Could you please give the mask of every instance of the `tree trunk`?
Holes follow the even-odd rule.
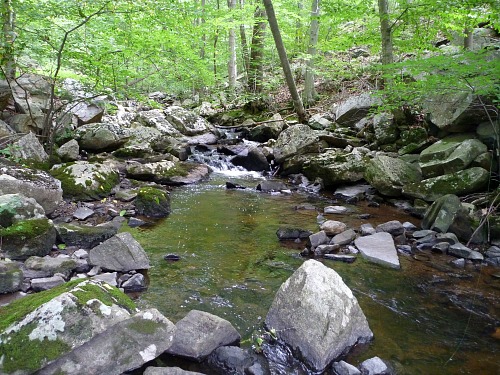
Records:
[[[314,86],[314,59],[316,55],[316,48],[318,39],[319,29],[319,6],[320,0],[312,0],[311,19],[309,41],[308,50],[307,52],[308,56],[306,64],[305,83],[304,82],[303,100],[306,106],[311,106],[316,100],[316,92]]]
[[[16,65],[14,52],[15,30],[15,13],[13,7],[12,0],[2,0],[3,36],[3,55],[1,65],[6,79],[10,81],[15,79],[16,73]]]
[[[394,60],[393,55],[392,31],[389,20],[389,15],[388,0],[378,0],[380,23],[382,46],[381,60],[382,64],[391,64]]]
[[[228,42],[229,50],[228,73],[228,82],[230,91],[234,91],[236,84],[237,71],[236,56],[236,37],[235,30],[232,26],[229,30],[229,38]],[[229,11],[233,10],[236,4],[236,0],[228,0],[228,5]]]
[[[262,91],[263,83],[263,68],[264,46],[266,22],[265,20],[266,14],[262,8],[257,7],[254,16],[255,20],[254,22],[252,39],[251,44],[251,51],[248,74],[248,88],[250,92],[258,93]]]
[[[244,24],[241,24],[239,30],[240,28],[240,36],[242,52],[243,66],[248,79],[249,66],[249,63],[250,57],[247,39],[246,36],[246,29]],[[244,5],[244,0],[239,0],[240,8],[243,9]]]
[[[201,59],[205,59],[206,49],[206,35],[204,31],[201,38],[202,45],[201,43],[200,52],[200,57]],[[202,13],[202,17],[199,19],[200,25],[203,25],[205,22],[205,18],[204,16],[205,14],[206,0],[201,0]]]
[[[263,0],[267,15],[270,28],[272,32],[276,47],[287,84],[299,122],[303,123],[307,123],[307,116],[303,106],[303,104],[296,87],[290,67],[286,52],[282,39],[272,2],[271,0]]]
[[[469,28],[466,28],[464,31],[465,36],[464,39],[464,49],[467,50],[471,51],[473,48],[473,30]]]

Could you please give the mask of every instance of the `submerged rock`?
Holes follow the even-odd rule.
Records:
[[[282,285],[277,293],[268,313],[265,322],[268,329],[274,329],[278,338],[291,347],[293,352],[314,371],[321,372],[334,360],[346,352],[357,343],[369,341],[373,336],[366,319],[356,299],[350,290],[335,271],[314,260],[308,260]]]
[[[400,266],[398,255],[394,243],[394,241],[390,233],[384,232],[379,232],[375,234],[359,237],[355,240],[355,244],[363,256],[369,260],[379,264],[385,265],[399,270]]]

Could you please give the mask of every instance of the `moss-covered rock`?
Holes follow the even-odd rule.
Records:
[[[82,225],[71,223],[60,223],[56,225],[56,228],[59,239],[68,246],[75,246],[87,249],[94,247],[115,235],[118,231],[118,227],[117,223],[111,222],[106,223],[95,226]]]
[[[137,213],[148,217],[155,217],[159,218],[168,216],[171,211],[170,204],[170,197],[168,192],[152,187],[142,187],[136,191],[137,196],[134,202]]]
[[[419,168],[402,160],[381,155],[376,157],[368,162],[367,167],[364,174],[364,178],[376,189],[383,195],[392,196],[400,196],[403,185],[410,183],[419,182],[421,179],[421,174]]]
[[[54,177],[61,181],[63,192],[63,196],[70,199],[79,200],[93,200],[108,196],[113,188],[119,181],[119,175],[117,171],[108,165],[101,163],[91,163],[84,161],[76,161],[78,162],[55,165],[50,172]]]
[[[84,281],[78,280],[55,288],[48,291],[30,295],[15,301],[4,307],[0,308],[0,352],[2,356],[0,363],[0,374],[32,374],[55,359],[82,345],[96,335],[118,322],[129,318],[130,312],[135,311],[135,306],[129,298],[117,289],[102,282],[88,280]]]
[[[126,169],[127,177],[138,180],[153,181],[160,184],[173,185],[181,185],[199,182],[207,177],[210,171],[206,165],[194,163],[164,160],[160,162],[148,163],[143,164],[136,162],[132,162],[128,164]]]
[[[52,221],[45,218],[39,218],[41,219],[23,220],[18,222],[6,228],[0,228],[0,238],[2,238],[2,243],[1,250],[7,258],[18,260],[24,260],[33,255],[42,256],[49,254],[56,239],[56,232]]]
[[[406,184],[402,190],[403,195],[414,198],[418,198],[427,201],[432,202],[442,196],[449,194],[462,195],[480,191],[487,186],[488,181],[490,177],[489,172],[479,166],[454,173],[432,178],[426,179],[419,182]]]
[[[5,228],[19,221],[29,219],[35,219],[45,218],[45,212],[41,206],[32,198],[28,198],[20,194],[6,194],[4,195],[0,195],[0,226]]]

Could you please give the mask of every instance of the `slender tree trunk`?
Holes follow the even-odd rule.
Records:
[[[246,36],[246,29],[244,24],[241,24],[239,28],[242,52],[243,66],[248,80],[249,65],[249,61],[250,57],[247,39]],[[244,5],[244,0],[239,0],[239,4],[241,9],[243,9]]]
[[[3,41],[3,50],[2,65],[6,80],[11,80],[15,79],[16,73],[16,65],[14,53],[15,29],[15,14],[13,6],[13,0],[2,0]]]
[[[251,54],[249,63],[248,80],[248,88],[250,92],[258,93],[262,91],[263,81],[263,64],[266,21],[265,20],[266,14],[264,9],[257,7],[254,13],[254,22],[252,39],[251,44]]]
[[[200,57],[201,59],[205,59],[206,50],[205,52],[206,46],[206,35],[204,31],[203,32],[201,39],[202,45],[201,43],[200,53]],[[201,0],[202,13],[202,17],[199,19],[200,25],[203,25],[205,22],[205,14],[206,0]]]
[[[464,31],[465,36],[464,39],[464,49],[467,50],[472,50],[473,48],[473,30],[469,28],[466,28]]]
[[[296,30],[295,31],[295,42],[299,50],[302,43],[303,38],[302,23],[301,19],[302,13],[302,11],[304,7],[302,1],[303,0],[299,0],[297,3],[297,7],[299,15],[296,20],[295,25]]]
[[[270,28],[272,32],[276,47],[282,67],[289,91],[292,98],[294,108],[300,123],[307,123],[307,116],[301,99],[298,93],[292,74],[284,45],[282,39],[272,2],[271,0],[263,0],[267,15]]]
[[[382,64],[389,64],[394,61],[393,56],[392,30],[390,25],[389,14],[388,0],[378,0],[380,24],[382,47],[381,60]]]
[[[236,84],[237,73],[236,50],[236,35],[235,30],[232,26],[229,30],[229,38],[228,42],[229,48],[228,74],[228,82],[230,91],[234,91]],[[228,0],[228,6],[230,13],[234,9],[236,4],[236,0]]]
[[[217,80],[217,46],[219,34],[219,28],[216,28],[213,45],[213,66],[214,78],[216,82]],[[220,8],[220,4],[219,0],[217,0],[216,5],[217,3],[217,10],[221,9]]]
[[[311,17],[311,22],[310,27],[308,51],[307,52],[308,56],[306,64],[305,83],[304,82],[303,100],[306,106],[310,106],[315,102],[316,98],[316,92],[314,86],[314,61],[316,54],[316,50],[318,38],[319,30],[319,6],[320,0],[312,0]]]

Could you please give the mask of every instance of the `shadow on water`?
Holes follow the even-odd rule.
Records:
[[[277,289],[304,260],[298,254],[305,244],[279,243],[275,231],[281,226],[292,226],[317,231],[316,210],[295,210],[296,205],[311,203],[320,211],[333,201],[323,198],[313,198],[300,194],[273,196],[252,190],[225,190],[224,177],[219,176],[204,184],[176,189],[171,195],[172,212],[169,217],[146,229],[129,229],[150,255],[152,267],[149,272],[150,286],[137,300],[140,307],[155,307],[175,323],[193,309],[207,311],[229,320],[248,343],[253,332],[260,329]],[[368,262],[359,257],[353,265],[322,260],[328,266],[336,270],[356,295],[376,337],[371,344],[353,351],[346,360],[355,365],[375,355],[390,361],[399,374],[500,374],[500,341],[491,334],[499,327],[500,305],[500,282],[470,265],[466,270],[452,269],[439,255],[429,254],[429,261],[418,261],[408,256],[400,255],[402,270],[392,270]],[[416,221],[388,205],[377,208],[351,205],[352,214],[327,218],[345,222],[354,229],[366,221],[376,225],[389,220]],[[173,252],[181,257],[177,262],[164,261],[163,256]],[[246,179],[236,182],[253,188],[259,181]],[[358,219],[359,213],[371,213],[368,220]]]

